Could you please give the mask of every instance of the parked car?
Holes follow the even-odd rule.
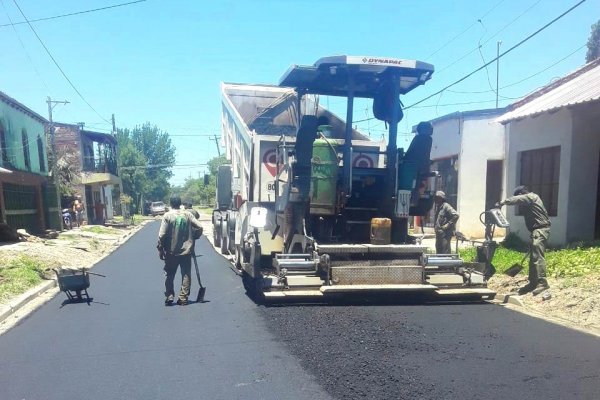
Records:
[[[157,202],[152,202],[150,206],[150,214],[153,216],[166,214],[165,213],[167,210],[165,204],[161,201]]]

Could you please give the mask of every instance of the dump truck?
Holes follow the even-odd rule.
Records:
[[[418,238],[409,234],[409,217],[426,215],[433,206],[436,173],[429,171],[431,144],[431,133],[416,136],[407,150],[397,147],[397,128],[403,114],[400,96],[424,84],[432,77],[435,67],[424,62],[391,58],[352,56],[334,56],[319,59],[314,65],[291,67],[276,85],[222,83],[222,138],[230,164],[218,169],[217,206],[213,214],[215,244],[224,253],[230,253],[247,292],[257,300],[383,292],[420,292],[434,295],[457,294],[492,297],[494,292],[486,288],[485,265],[464,263],[456,254],[445,255],[429,254]],[[375,141],[353,127],[353,107],[355,98],[372,99],[374,117],[385,122],[388,129],[387,140]],[[346,99],[346,120],[342,119],[320,104],[320,96],[336,96]]]

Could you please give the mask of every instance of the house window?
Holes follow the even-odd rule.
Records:
[[[44,172],[46,171],[45,164],[44,149],[43,142],[40,136],[41,135],[38,135],[37,140],[37,145],[39,164],[39,168],[40,172]]]
[[[0,157],[3,165],[8,166],[9,162],[8,155],[8,148],[7,148],[5,132],[4,127],[1,121],[0,122]]]
[[[29,144],[26,130],[22,129],[22,143],[24,155],[24,160],[26,169],[29,171],[31,170],[31,164],[30,157]]]
[[[527,186],[529,190],[539,195],[543,202],[550,216],[557,216],[559,185],[560,159],[560,146],[520,152],[520,184]],[[521,210],[518,210],[518,215],[522,215]]]

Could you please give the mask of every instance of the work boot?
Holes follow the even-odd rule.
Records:
[[[535,285],[530,282],[524,286],[518,289],[518,295],[524,295],[528,293],[534,291],[532,290],[536,289],[536,285]]]
[[[542,293],[543,292],[548,289],[549,289],[549,287],[548,283],[544,280],[540,280],[540,281],[536,287],[532,292],[532,295],[535,296]]]
[[[188,303],[189,303],[187,299],[181,300],[183,299],[178,299],[177,302],[178,305],[183,306],[188,305]]]

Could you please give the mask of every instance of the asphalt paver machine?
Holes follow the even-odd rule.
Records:
[[[339,293],[406,292],[425,292],[439,295],[450,294],[466,294],[492,297],[495,293],[487,289],[483,272],[466,265],[457,255],[427,255],[427,249],[409,234],[409,217],[426,215],[433,206],[434,173],[429,171],[432,132],[417,135],[406,151],[397,147],[398,124],[404,115],[400,97],[428,81],[434,72],[433,66],[419,61],[372,57],[335,56],[322,58],[310,66],[292,66],[279,81],[279,87],[293,89],[297,105],[296,128],[293,134],[282,134],[277,142],[274,158],[276,175],[272,186],[274,196],[267,201],[244,201],[237,216],[236,241],[239,247],[238,265],[242,270],[245,288],[259,298],[276,298],[292,296],[323,296]],[[385,123],[387,129],[387,143],[381,147],[357,147],[353,125],[354,101],[358,98],[372,99],[374,116]],[[331,135],[331,121],[318,112],[319,107],[308,107],[307,96],[334,96],[347,99],[346,119],[341,136]],[[250,169],[260,161],[256,157],[249,164]]]

